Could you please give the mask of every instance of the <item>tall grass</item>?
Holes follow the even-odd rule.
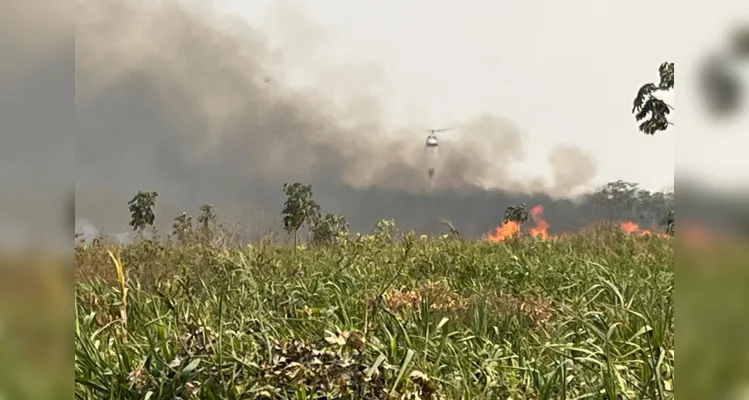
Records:
[[[113,250],[100,245],[77,249],[75,357],[76,393],[79,398],[148,399],[198,398],[209,399],[417,398],[472,399],[673,399],[674,331],[674,240],[601,231],[576,234],[550,240],[516,239],[499,244],[407,236],[395,238],[381,234],[346,240],[335,246],[306,249],[262,244],[234,250],[199,244],[158,244],[147,241]]]

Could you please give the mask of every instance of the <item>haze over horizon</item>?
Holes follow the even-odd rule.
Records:
[[[475,1],[464,3],[414,1],[404,4],[392,1],[359,4],[330,0],[313,5],[298,1],[267,1],[245,2],[230,0],[215,3],[213,8],[226,17],[244,21],[267,36],[267,45],[276,50],[283,61],[284,83],[297,88],[319,88],[331,74],[338,80],[343,69],[368,71],[367,93],[378,99],[380,123],[390,127],[436,128],[464,123],[483,113],[508,119],[522,131],[524,158],[515,160],[509,170],[524,179],[540,177],[551,179],[553,170],[546,159],[555,146],[574,146],[587,153],[596,161],[596,175],[584,184],[586,190],[617,179],[637,182],[650,191],[673,185],[673,150],[676,127],[656,137],[635,134],[637,125],[629,112],[634,94],[643,83],[657,80],[657,66],[675,56],[673,32],[657,22],[669,8],[669,2],[660,3],[647,14],[640,12],[644,2],[619,5],[595,4],[580,1],[562,5],[539,0],[509,5]],[[460,141],[460,131],[443,135],[445,140]],[[665,99],[673,103],[673,93],[668,93]],[[418,129],[410,135],[420,136]]]
[[[620,179],[635,182],[652,191],[673,185],[673,128],[651,138],[640,133],[630,112],[632,99],[642,83],[657,80],[657,65],[671,58],[670,35],[655,22],[659,17],[639,12],[636,4],[563,6],[541,1],[498,6],[485,2],[470,2],[461,6],[448,2],[358,4],[327,0],[315,8],[298,1],[216,2],[166,0],[161,2],[81,0],[78,9],[74,60],[68,56],[71,43],[62,41],[40,67],[45,74],[75,73],[75,156],[76,216],[112,232],[127,228],[127,200],[138,190],[155,190],[169,211],[192,211],[205,202],[214,204],[219,212],[232,218],[251,208],[280,211],[282,183],[296,181],[312,184],[319,202],[330,212],[344,212],[351,221],[364,226],[381,218],[404,219],[417,226],[431,225],[442,216],[471,225],[496,224],[508,202],[547,203]],[[454,126],[458,129],[441,136],[443,152],[437,169],[436,194],[431,196],[423,159],[425,129]],[[158,214],[165,222],[175,216]]]
[[[672,183],[673,163],[664,147],[672,144],[673,132],[648,138],[638,132],[629,110],[633,95],[642,83],[657,79],[657,66],[668,57],[657,41],[640,41],[630,36],[653,22],[634,13],[595,7],[588,11],[616,19],[618,30],[609,23],[591,22],[574,27],[552,22],[563,17],[555,5],[538,15],[532,8],[510,6],[493,20],[480,16],[488,10],[436,4],[426,27],[414,22],[419,7],[404,7],[391,14],[361,8],[354,9],[339,2],[325,3],[329,14],[311,10],[294,1],[266,3],[267,9],[213,7],[199,2],[165,2],[156,7],[134,2],[90,2],[79,16],[76,46],[77,155],[76,159],[77,215],[99,225],[126,224],[124,203],[136,190],[156,190],[162,203],[189,210],[208,202],[234,218],[249,207],[273,210],[282,203],[281,183],[295,181],[313,184],[317,199],[330,211],[345,213],[354,225],[366,226],[381,218],[406,219],[405,224],[432,226],[442,215],[459,220],[498,220],[510,197],[540,203],[592,189],[608,181],[620,179],[639,182],[644,188],[656,190]],[[430,190],[423,158],[425,129],[450,125],[458,129],[443,135],[435,188],[441,194],[425,201]],[[612,41],[621,42],[611,57],[583,57],[610,47]],[[472,20],[470,27],[461,22],[461,13]],[[383,210],[382,197],[394,197]],[[481,191],[495,194],[479,201]],[[556,42],[562,38],[567,46],[562,50]],[[119,200],[98,201],[98,195]],[[605,81],[613,73],[620,79]]]

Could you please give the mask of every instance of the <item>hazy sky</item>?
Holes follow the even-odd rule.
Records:
[[[24,132],[49,131],[51,139],[62,128],[59,119],[28,117],[65,112],[59,104],[75,95],[75,129],[76,211],[80,217],[126,225],[124,202],[138,189],[158,190],[165,223],[177,211],[208,202],[224,210],[257,205],[275,216],[283,181],[311,182],[330,210],[358,216],[364,225],[381,217],[408,218],[423,210],[416,220],[433,221],[439,216],[462,217],[466,224],[489,224],[508,204],[522,200],[514,195],[524,191],[528,202],[551,204],[537,195],[561,195],[620,179],[637,182],[651,191],[673,184],[674,171],[700,170],[703,176],[725,183],[746,180],[747,117],[716,122],[701,108],[695,83],[700,64],[709,53],[723,51],[728,24],[744,17],[728,2],[719,10],[703,2],[528,1],[508,4],[488,1],[421,1],[395,2],[188,0],[78,0],[74,57],[71,39],[53,41],[48,58],[16,69],[27,72],[27,82],[3,91],[1,117],[9,129],[29,120],[50,125],[30,126]],[[633,97],[643,83],[658,81],[658,66],[665,61],[676,61],[678,98],[665,96],[676,108],[673,128],[652,137],[639,132],[631,111]],[[5,10],[2,31],[19,41],[0,44],[10,60],[38,36],[22,28],[32,22],[48,31],[59,14],[54,7],[44,7],[50,20],[39,20],[38,6]],[[426,168],[422,160],[425,128],[458,127],[442,136],[444,154],[438,163],[437,193],[426,190]],[[30,170],[43,168],[53,154],[28,158],[5,142],[3,161],[26,160]],[[561,205],[554,219],[570,214]],[[214,18],[216,10],[229,19]],[[679,159],[673,156],[677,138]],[[48,146],[61,155],[60,146]]]
[[[619,179],[637,182],[650,190],[672,185],[674,170],[694,172],[716,182],[746,184],[749,114],[746,105],[734,119],[710,118],[700,101],[697,80],[701,62],[712,53],[725,54],[727,31],[737,22],[749,23],[745,2],[728,0],[716,7],[705,1],[527,1],[514,3],[490,1],[321,1],[253,0],[77,0],[75,39],[69,31],[73,9],[60,0],[44,0],[40,3],[0,1],[0,55],[0,118],[3,122],[0,182],[14,189],[5,200],[0,225],[26,214],[46,222],[35,202],[18,201],[27,185],[54,191],[33,199],[57,199],[68,192],[74,151],[77,217],[127,230],[126,200],[138,189],[159,191],[162,222],[167,224],[175,213],[208,202],[223,210],[257,206],[277,216],[282,182],[313,182],[316,194],[329,210],[360,218],[363,225],[380,218],[409,219],[416,225],[448,216],[478,231],[489,229],[507,205],[522,201],[545,204],[554,223],[570,215],[570,206],[545,198]],[[635,93],[643,83],[657,81],[657,67],[664,61],[675,61],[678,98],[665,96],[676,108],[673,128],[654,137],[640,134],[630,110]],[[459,129],[443,135],[436,193],[426,190],[426,167],[421,159],[425,129],[454,125]],[[749,85],[747,65],[728,64]],[[233,25],[213,17],[216,11],[241,23]]]
[[[673,185],[675,128],[651,138],[638,132],[631,111],[633,96],[643,83],[658,80],[657,67],[664,61],[672,61],[676,57],[674,24],[664,23],[662,16],[677,5],[675,1],[646,2],[554,1],[495,2],[485,1],[384,1],[372,2],[327,0],[314,2],[253,0],[217,1],[215,8],[228,16],[240,17],[267,33],[271,43],[283,48],[285,40],[296,43],[308,37],[309,47],[283,53],[285,70],[299,86],[312,77],[340,65],[379,65],[377,89],[385,97],[387,124],[442,128],[484,112],[509,118],[525,132],[526,159],[514,168],[519,174],[538,175],[550,173],[546,159],[553,145],[573,145],[593,153],[599,167],[595,184],[620,179],[638,182],[651,190]],[[297,31],[287,29],[291,18],[299,19]],[[422,140],[418,131],[414,140]]]

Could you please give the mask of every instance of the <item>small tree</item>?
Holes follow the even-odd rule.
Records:
[[[172,235],[176,237],[179,241],[183,242],[187,239],[189,234],[192,230],[192,217],[185,212],[184,212],[175,218],[172,227],[173,228]]]
[[[637,122],[641,122],[639,126],[639,130],[648,135],[653,135],[658,132],[666,130],[672,123],[668,121],[668,117],[673,108],[664,101],[654,96],[654,94],[660,91],[668,91],[674,88],[674,62],[663,62],[659,68],[660,82],[658,85],[651,83],[644,84],[639,90],[633,102],[633,107],[632,112],[635,116]]]
[[[210,224],[215,222],[216,216],[213,206],[210,204],[205,204],[200,207],[200,214],[197,218],[197,222],[201,225],[201,230],[203,235],[206,239],[210,238],[210,234],[211,232],[210,228]]]
[[[338,236],[348,232],[348,223],[343,215],[335,214],[325,214],[325,215],[314,220],[311,228],[312,236],[312,242],[315,244],[330,244],[334,243]]]
[[[144,230],[146,226],[153,226],[155,219],[154,210],[158,194],[155,192],[149,192],[139,191],[128,203],[131,219],[129,225],[142,236]]]
[[[526,204],[522,202],[522,204],[515,206],[511,206],[507,207],[504,217],[504,222],[509,222],[511,221],[521,225],[528,221],[529,215]]]
[[[283,185],[283,190],[287,198],[282,211],[284,228],[289,234],[294,233],[294,245],[298,246],[298,232],[305,223],[309,225],[319,218],[320,212],[320,207],[313,199],[313,193],[310,185],[304,185],[298,182],[291,184],[287,183]]]

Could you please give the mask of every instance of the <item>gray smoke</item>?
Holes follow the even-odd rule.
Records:
[[[182,210],[196,210],[201,203],[213,203],[221,214],[237,217],[252,209],[268,210],[265,215],[276,215],[282,204],[281,185],[285,182],[299,181],[312,184],[319,202],[330,212],[344,212],[355,227],[365,228],[380,218],[393,218],[415,228],[435,229],[440,217],[448,217],[481,231],[495,226],[509,202],[548,203],[589,182],[595,175],[595,162],[579,148],[557,147],[548,157],[555,178],[551,183],[540,179],[523,180],[515,178],[508,168],[534,149],[523,149],[524,132],[507,118],[487,114],[459,125],[460,140],[442,149],[432,192],[423,160],[423,127],[404,127],[398,132],[381,124],[381,105],[389,100],[378,92],[379,67],[369,66],[324,71],[314,90],[294,90],[284,85],[285,53],[294,61],[310,59],[321,53],[305,30],[299,15],[280,14],[274,22],[289,32],[281,50],[270,48],[263,34],[242,23],[214,17],[206,7],[190,6],[178,1],[142,2],[134,0],[81,0],[78,9],[76,55],[76,214],[98,226],[119,230],[127,223],[126,201],[138,190],[155,190],[160,194],[157,213],[163,227]]]
[[[70,197],[73,184],[74,138],[74,106],[72,100],[75,92],[74,71],[75,67],[74,48],[74,37],[71,24],[67,23],[72,13],[70,3],[63,1],[25,2],[18,0],[0,1],[0,186],[2,190],[0,197],[0,230],[4,233],[0,239],[0,250],[11,247],[59,245],[63,234],[66,239],[64,248],[70,249],[70,206],[66,214],[61,214],[60,199],[64,196]]]

